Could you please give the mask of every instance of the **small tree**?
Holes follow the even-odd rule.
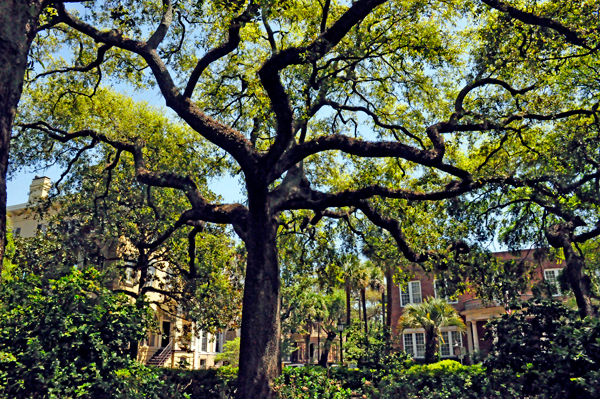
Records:
[[[234,367],[239,367],[240,347],[240,337],[236,337],[234,340],[228,341],[224,344],[224,348],[223,352],[216,355],[215,360],[216,362],[221,361],[225,361],[230,365]]]
[[[425,359],[426,363],[435,363],[442,327],[455,326],[460,331],[465,331],[466,327],[462,319],[456,310],[443,299],[431,298],[426,299],[420,304],[410,304],[405,307],[403,315],[400,319],[399,324],[399,328],[403,331],[408,328],[423,328],[425,331],[425,343],[426,347],[425,354]]]

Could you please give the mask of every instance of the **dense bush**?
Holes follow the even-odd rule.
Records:
[[[427,365],[415,365],[402,373],[397,373],[383,378],[380,383],[368,392],[368,397],[385,399],[440,398],[483,398],[486,392],[485,385],[486,374],[480,366],[464,366],[454,360],[444,360],[439,362]]]
[[[317,366],[313,367],[291,368],[285,369],[282,375],[274,382],[274,387],[280,399],[341,399],[350,398],[352,394],[351,389],[344,387],[342,382],[331,375],[328,369]]]
[[[31,275],[4,281],[0,287],[0,398],[60,397],[97,398],[129,398],[148,397],[161,383],[158,373],[147,368],[130,359],[127,354],[130,342],[142,339],[151,316],[145,303],[138,306],[123,294],[115,294],[103,286],[98,272],[93,269],[77,271],[56,280],[43,280],[37,276]]]
[[[407,399],[425,398],[430,399],[471,398],[475,399],[492,398],[516,398],[520,396],[505,389],[494,389],[483,367],[479,365],[465,366],[450,359],[428,365],[414,365],[408,369],[403,367],[393,370],[388,370],[387,374],[378,374],[375,370],[338,368],[326,369],[319,367],[309,367],[284,370],[283,374],[276,382],[275,387],[280,399],[336,398]]]
[[[157,398],[163,399],[176,399],[181,398],[202,399],[229,399],[234,397],[237,378],[237,373],[238,369],[235,367],[224,366],[219,368],[192,370],[164,369],[158,369],[161,373],[163,382],[161,390],[157,394]]]
[[[490,372],[510,374],[509,384],[522,390],[523,395],[541,398],[569,398],[600,397],[600,323],[600,319],[588,317],[581,320],[577,311],[570,309],[560,302],[549,299],[533,299],[527,302],[514,304],[510,313],[488,323],[490,337],[495,337],[495,342],[484,364]]]

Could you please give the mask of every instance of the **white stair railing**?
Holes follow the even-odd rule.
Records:
[[[171,353],[173,346],[174,341],[172,340],[171,340],[168,345],[164,348],[158,356],[155,361],[156,362],[158,366],[162,366],[163,364],[171,354]]]

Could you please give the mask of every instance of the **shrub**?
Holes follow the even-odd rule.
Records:
[[[286,368],[281,376],[275,381],[274,387],[279,399],[340,399],[351,398],[353,390],[343,387],[341,381],[331,376],[327,369],[317,366],[313,367],[293,368]]]
[[[597,377],[600,371],[600,319],[588,317],[582,320],[576,311],[555,300],[535,298],[527,302],[513,304],[511,313],[488,323],[489,333],[496,341],[484,363],[490,373],[492,382],[498,380],[491,375],[501,373],[511,376],[509,383],[525,395],[541,398],[564,398],[597,397],[600,393]]]
[[[151,316],[145,303],[134,304],[123,294],[115,294],[102,285],[99,273],[93,269],[82,271],[73,270],[69,275],[55,280],[43,280],[37,276],[32,275],[3,282],[0,288],[0,376],[0,398],[27,398],[31,397],[128,398],[146,397],[161,384],[157,374],[130,359],[127,354],[130,342],[142,339]]]
[[[224,361],[226,365],[230,365],[234,367],[238,367],[239,363],[240,347],[240,337],[236,337],[235,339],[225,342],[223,352],[216,355],[215,362]]]
[[[187,398],[210,399],[229,399],[234,397],[237,380],[237,368],[228,366],[223,366],[225,367],[193,370],[167,369],[157,369],[161,372],[163,381],[162,389],[157,393],[157,397],[164,399]]]
[[[436,363],[425,365],[415,365],[402,373],[398,373],[383,378],[378,387],[374,387],[369,396],[373,398],[390,399],[401,399],[424,398],[432,399],[443,398],[482,398],[486,392],[485,385],[486,374],[480,365],[466,366],[452,360],[444,360]]]

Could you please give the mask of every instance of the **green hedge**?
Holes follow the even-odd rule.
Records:
[[[490,376],[481,365],[466,366],[452,360],[445,360],[429,365],[414,365],[408,369],[400,368],[393,370],[386,370],[384,376],[379,370],[336,368],[327,370],[320,367],[308,367],[284,370],[283,374],[274,385],[280,399],[358,398],[381,399],[449,399],[520,398],[519,390],[512,385],[503,385],[502,381],[509,380],[511,376],[498,374]]]
[[[234,397],[237,378],[237,368],[225,366],[220,368],[192,370],[168,369],[158,369],[162,376],[163,383],[162,388],[157,394],[157,398],[172,399],[182,398],[199,399],[229,399]]]

